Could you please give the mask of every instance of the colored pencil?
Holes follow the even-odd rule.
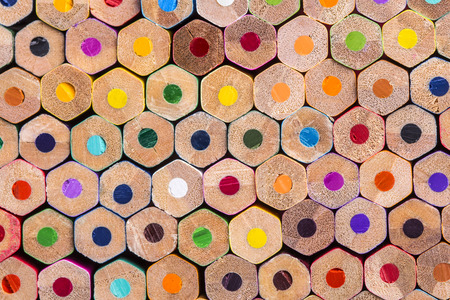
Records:
[[[148,109],[154,113],[170,121],[174,121],[187,115],[197,107],[199,94],[198,91],[198,81],[195,76],[175,65],[167,65],[149,76],[146,83],[146,104]]]
[[[301,72],[305,72],[309,70],[325,59],[328,55],[328,32],[326,27],[322,24],[306,16],[298,16],[280,27],[278,31],[277,43],[278,57],[281,62]]]
[[[257,111],[250,111],[250,112],[231,123],[228,129],[228,151],[237,159],[250,166],[254,167],[259,165],[279,152],[280,138],[280,125],[274,120]]]
[[[146,167],[153,167],[160,164],[167,159],[173,154],[174,144],[174,130],[173,126],[170,122],[151,112],[145,111],[137,116],[137,117],[126,123],[123,129],[123,146],[124,152],[129,158]]]
[[[2,68],[12,62],[12,61],[14,54],[14,37],[11,31],[4,27],[0,25],[0,68]]]
[[[40,19],[49,25],[61,31],[65,31],[76,24],[88,18],[89,14],[89,1],[85,0],[77,0],[73,1],[59,0],[54,1],[48,0],[36,0],[36,13],[39,18]]]
[[[306,170],[301,164],[281,154],[277,154],[265,162],[256,169],[255,177],[256,185],[256,190],[259,200],[272,207],[278,210],[285,210],[292,207],[307,197],[307,187]]]
[[[197,265],[204,266],[208,265],[229,252],[228,228],[228,223],[218,215],[207,209],[200,209],[182,219],[178,225],[178,251],[184,256],[197,264]]]
[[[402,158],[388,151],[383,150],[364,162],[360,167],[360,192],[362,196],[386,208],[388,208],[396,204],[408,196],[412,191],[412,175],[411,164]]]
[[[217,161],[225,155],[227,150],[227,128],[224,122],[204,112],[198,112],[189,116],[178,123],[175,129],[175,151],[180,157],[196,167],[203,168]]]
[[[252,206],[235,217],[231,221],[229,224],[229,234],[230,246],[233,253],[247,260],[252,263],[257,264],[266,260],[280,250],[282,245],[281,223],[278,217],[263,209],[256,206]],[[259,220],[264,220],[264,222],[260,222]]]
[[[409,76],[408,72],[400,67],[385,60],[380,60],[359,73],[357,82],[358,102],[361,106],[378,114],[384,116],[389,114],[405,104],[409,99]]]
[[[127,218],[143,208],[149,205],[151,194],[151,178],[150,174],[127,161],[122,161],[115,164],[105,171],[102,174],[100,178],[99,197],[101,205],[109,209],[118,214],[123,218]]]
[[[304,106],[283,121],[281,129],[281,146],[284,152],[289,156],[303,163],[309,163],[329,152],[333,145],[332,128],[333,124],[329,118],[324,114],[312,108]]]
[[[41,79],[41,85],[42,107],[47,111],[63,121],[69,121],[77,117],[90,108],[92,95],[92,80],[90,76],[77,68],[69,64],[62,64],[44,75]]]
[[[172,298],[187,299],[196,299],[199,293],[199,281],[197,268],[193,265],[176,255],[172,254],[150,266],[147,271],[147,294],[150,299],[168,299]]]
[[[250,70],[255,70],[268,62],[274,58],[276,54],[276,32],[274,27],[270,24],[252,15],[245,15],[225,28],[224,34],[225,52],[226,55],[229,60],[238,65]]]
[[[412,255],[418,255],[435,245],[441,240],[441,228],[440,215],[438,210],[432,206],[422,201],[413,198],[405,202],[398,206],[389,213],[388,221],[389,231],[389,238],[391,243],[401,248]]]
[[[8,299],[31,299],[29,300],[37,299],[38,295],[37,282],[37,270],[31,265],[21,259],[13,256],[1,262],[0,263],[0,278],[2,278],[1,290],[2,292],[2,297]]]
[[[138,14],[140,13],[140,1],[136,0],[106,0],[108,1],[100,0],[90,0],[89,5],[91,13],[94,17],[104,22],[109,25],[117,27],[123,25]]]
[[[366,259],[364,265],[364,274],[365,284],[368,290],[381,298],[400,299],[413,291],[416,285],[416,266],[414,257],[392,245],[388,245],[377,251]]]
[[[38,78],[27,72],[19,68],[11,68],[0,74],[0,95],[2,95],[0,103],[0,117],[9,122],[16,124],[30,117],[38,112],[40,108],[40,82]]]
[[[99,116],[95,115],[86,119],[71,129],[71,155],[74,160],[86,166],[94,171],[100,171],[104,169],[120,159],[122,155],[122,135],[120,129]]]
[[[167,63],[170,57],[170,50],[171,38],[169,32],[163,29],[147,19],[142,18],[136,21],[119,31],[118,38],[117,56],[119,62],[124,66],[142,76],[148,75],[161,67]]]
[[[115,68],[104,75],[98,78],[93,82],[92,105],[94,112],[108,121],[116,125],[120,125],[130,120],[140,114],[145,109],[144,100],[144,81],[123,68]]]
[[[258,275],[259,293],[264,299],[304,299],[310,292],[310,276],[308,268],[297,258],[288,254],[283,253],[274,257],[260,266]]]
[[[57,299],[60,297],[71,300],[82,299],[90,299],[91,295],[91,280],[89,271],[71,261],[63,259],[41,270],[39,274],[37,283],[40,299],[44,300]]]
[[[0,209],[0,262],[5,260],[19,250],[21,243],[21,224],[19,219],[12,214]]]
[[[235,215],[251,205],[256,201],[255,180],[255,175],[252,169],[236,160],[228,158],[220,161],[207,169],[203,175],[203,187],[205,202],[211,207],[227,215]]]
[[[247,1],[243,0],[197,0],[196,3],[196,10],[199,15],[215,25],[221,27],[225,27],[240,18],[246,14],[248,9],[248,5]]]
[[[158,170],[153,174],[152,183],[152,200],[154,205],[169,214],[177,218],[180,218],[195,209],[203,203],[202,178],[202,172],[181,160],[174,160]]]
[[[37,167],[44,170],[49,170],[63,161],[70,155],[70,131],[66,125],[50,115],[42,114],[23,125],[19,133],[19,152],[22,158],[23,158]]]
[[[349,14],[354,10],[355,6],[355,0],[306,0],[303,4],[304,13],[310,17],[321,22],[326,24],[331,25],[339,21]]]
[[[195,75],[204,75],[223,62],[224,58],[223,35],[221,30],[207,22],[196,19],[185,25],[175,32],[173,36],[173,60],[178,66]]]
[[[283,64],[279,63],[273,65],[257,75],[255,78],[254,90],[255,100],[255,107],[260,111],[268,115],[276,120],[283,120],[303,106],[305,97],[305,87],[303,75]]]
[[[89,18],[78,23],[67,30],[66,35],[66,58],[68,62],[89,74],[95,74],[111,66],[116,63],[117,49],[117,32],[105,24],[93,18]]]
[[[105,299],[124,298],[128,297],[130,299],[146,299],[146,280],[144,270],[132,263],[122,259],[118,259],[102,267],[94,273],[94,299]]]
[[[367,200],[363,198],[356,198],[356,199],[345,205],[338,210],[335,215],[336,223],[336,230],[335,237],[337,242],[346,247],[360,254],[367,253],[383,242],[384,242],[387,237],[387,217],[385,209],[379,205]]]
[[[305,76],[306,92],[306,100],[309,105],[318,110],[330,116],[335,116],[340,114],[356,101],[356,77],[354,71],[340,64],[332,59],[326,59],[308,71]]]
[[[212,300],[217,300],[227,298],[252,299],[258,295],[257,269],[256,266],[246,260],[232,254],[228,254],[209,265],[205,270],[205,287],[208,298]]]
[[[33,10],[33,0],[6,0],[1,3],[0,10],[0,24],[8,27],[13,25],[17,23],[25,18],[30,15]]]
[[[282,218],[282,235],[284,244],[303,255],[311,255],[329,246],[334,241],[335,231],[335,222],[333,212],[329,209],[314,201],[309,199],[305,199],[283,213]]]
[[[45,187],[45,176],[43,171],[32,165],[20,159],[18,159],[4,166],[0,170],[0,207],[16,215],[22,216],[26,215],[44,203],[46,198]]]
[[[253,89],[253,78],[235,68],[227,65],[224,65],[213,71],[203,78],[201,82],[201,106],[204,111],[221,120],[227,123],[231,122],[240,117],[252,109],[254,100]]]
[[[19,154],[18,135],[17,127],[2,119],[0,119],[0,168],[17,158]]]
[[[356,8],[358,12],[367,17],[379,23],[384,23],[402,11],[406,6],[407,0],[393,0],[389,1],[379,0],[375,1],[371,0],[356,0]]]
[[[154,262],[173,252],[176,248],[177,244],[177,220],[163,211],[155,207],[149,207],[142,210],[128,219],[126,224],[127,242],[127,246],[129,250],[138,256],[148,261]]]
[[[172,1],[174,0],[167,1],[149,0],[141,1],[141,9],[142,13],[146,18],[160,26],[166,29],[172,28],[173,27],[181,22],[192,14],[194,8],[194,4],[192,0],[188,0]]]
[[[81,254],[97,263],[103,263],[111,259],[125,251],[126,247],[125,226],[124,220],[112,212],[102,207],[98,207],[79,217],[75,220],[74,227],[74,239],[75,249]]]

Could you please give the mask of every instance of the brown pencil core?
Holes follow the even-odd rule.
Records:
[[[24,99],[24,94],[22,90],[16,87],[11,87],[7,89],[4,94],[4,98],[7,104],[8,104],[11,106],[17,106],[23,103]]]
[[[373,85],[373,92],[377,98],[385,98],[389,97],[392,93],[393,91],[393,87],[388,80],[384,79],[378,79]]]
[[[450,264],[446,263],[441,263],[437,265],[436,265],[433,271],[433,277],[439,282],[445,282],[449,280],[450,280]]]

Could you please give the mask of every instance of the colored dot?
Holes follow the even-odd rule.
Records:
[[[174,84],[169,84],[164,88],[163,92],[163,96],[166,102],[173,104],[176,104],[180,102],[182,98],[182,91],[180,87],[178,85]]]
[[[376,3],[379,4],[384,4],[388,2],[390,0],[372,0]]]
[[[173,178],[169,183],[168,189],[170,194],[174,197],[177,198],[181,198],[185,196],[187,194],[188,190],[188,186],[185,180],[181,178]]]
[[[273,280],[272,280],[274,285],[277,290],[281,290],[282,291],[286,290],[290,288],[293,282],[292,276],[291,275],[288,271],[284,270],[280,270],[273,276]]]
[[[345,284],[345,273],[342,269],[336,268],[332,268],[334,269],[329,270],[326,276],[326,281],[328,285],[332,288],[338,288]]]
[[[59,84],[58,85],[55,92],[58,99],[62,102],[67,103],[72,101],[75,97],[75,89],[73,85],[69,83],[65,82]]]
[[[428,184],[432,191],[433,190],[435,192],[442,192],[446,190],[449,185],[449,181],[446,175],[442,173],[438,172],[436,172],[431,175],[428,180]]]
[[[260,147],[263,141],[263,136],[261,132],[255,129],[251,129],[246,131],[243,137],[243,141],[245,146],[249,149],[256,149]]]
[[[392,94],[393,90],[393,87],[387,79],[378,79],[373,85],[372,89],[375,96],[379,98],[383,98],[383,99],[388,97]]]
[[[211,244],[212,240],[212,236],[211,231],[204,227],[197,227],[194,231],[192,235],[192,239],[195,245],[199,248],[205,248],[209,246]]]
[[[283,0],[265,0],[267,4],[274,6],[275,6],[281,3]]]
[[[431,93],[435,96],[439,97],[443,96],[447,94],[449,90],[449,84],[448,80],[442,77],[438,76],[433,78],[432,78],[430,82],[429,83],[429,89]]]
[[[133,49],[136,55],[143,57],[147,56],[151,53],[153,49],[153,45],[151,40],[147,37],[140,37],[136,39],[133,44]]]
[[[313,236],[316,232],[317,228],[315,221],[309,218],[305,218],[301,220],[300,220],[297,225],[297,231],[301,238],[308,238]]]
[[[310,127],[306,127],[301,130],[301,131],[299,135],[299,138],[302,145],[309,148],[316,146],[319,141],[320,136],[318,131],[314,128]]]
[[[0,151],[2,148],[4,143],[2,138],[0,136]]]
[[[32,39],[30,43],[30,50],[32,54],[39,57],[43,57],[47,55],[50,49],[50,46],[46,38],[42,37],[36,37]]]
[[[250,246],[257,249],[262,247],[266,244],[267,240],[267,236],[265,232],[262,229],[258,228],[253,228],[248,232],[247,237],[247,241]]]
[[[446,263],[438,263],[434,268],[433,272],[433,276],[437,282],[448,282],[446,281],[450,280],[450,264]]]
[[[182,286],[182,281],[180,277],[176,274],[172,273],[168,273],[163,279],[162,284],[165,291],[171,294],[176,294],[181,290]]]
[[[209,44],[207,40],[201,37],[196,37],[192,39],[189,46],[190,52],[195,56],[200,58],[205,56],[208,54],[209,50]]]
[[[294,49],[296,53],[302,56],[305,56],[309,54],[313,51],[314,47],[314,42],[311,37],[307,36],[301,36],[297,38],[294,44]]]
[[[421,236],[423,232],[424,228],[423,224],[420,220],[413,218],[406,220],[403,226],[403,231],[406,236],[410,238],[417,238]]]
[[[427,3],[432,4],[437,4],[441,2],[441,0],[426,0]]]
[[[76,198],[81,194],[82,190],[82,186],[80,182],[76,179],[72,178],[68,178],[62,185],[62,192],[67,198],[71,198],[72,199]]]
[[[355,52],[364,49],[366,42],[366,37],[361,32],[357,31],[351,31],[346,37],[345,42],[347,46],[348,49]]]
[[[38,150],[44,153],[46,153],[50,152],[55,148],[56,144],[54,137],[50,134],[46,133],[41,133],[35,140],[35,145]]]
[[[111,282],[110,286],[110,290],[113,295],[118,298],[124,298],[126,297],[130,294],[131,290],[131,286],[129,282],[126,279],[122,278],[118,278]]]
[[[228,195],[230,196],[235,194],[239,191],[240,185],[239,180],[232,176],[226,176],[220,180],[219,187],[220,190],[223,194]]]
[[[110,241],[111,243],[112,236],[111,232],[108,228],[101,226],[100,227],[96,227],[92,232],[92,239],[94,243],[98,246],[102,246],[101,247],[109,245]]]
[[[401,138],[407,143],[410,144],[416,143],[420,138],[422,134],[422,130],[416,124],[410,123],[403,126],[400,133]]]
[[[39,244],[44,247],[49,247],[53,245],[57,242],[58,238],[58,234],[55,229],[54,229],[50,227],[44,227],[39,230],[37,235],[36,238]]]
[[[17,275],[13,274],[9,274],[2,278],[2,287],[3,291],[7,294],[13,294],[20,290],[21,283],[20,279]]]
[[[221,88],[218,94],[218,98],[221,104],[225,106],[230,106],[234,104],[237,101],[238,97],[238,93],[236,89],[232,86],[225,86]]]
[[[335,191],[339,190],[343,187],[344,183],[344,179],[342,175],[340,173],[336,172],[331,172],[326,175],[325,176],[323,180],[325,186],[328,190]]]
[[[177,0],[158,0],[158,4],[161,9],[162,10],[166,12],[170,12],[174,11],[177,7]]]
[[[418,38],[416,32],[413,30],[408,28],[404,28],[406,29],[401,30],[398,36],[398,41],[399,45],[405,49],[410,49],[414,47],[417,43],[418,42]]]
[[[380,276],[381,280],[385,282],[390,284],[396,282],[399,277],[399,271],[396,265],[389,263],[388,264],[384,264],[380,269]]]
[[[60,297],[66,297],[70,295],[73,289],[73,285],[71,281],[67,278],[63,277],[59,277],[61,278],[56,279],[53,284],[53,290],[56,295]]]
[[[217,3],[222,6],[225,7],[232,5],[234,2],[234,0],[217,0]]]
[[[261,43],[260,37],[256,33],[252,32],[246,32],[240,39],[240,43],[243,49],[247,51],[252,52],[258,49]],[[276,1],[278,0],[273,0]]]
[[[386,192],[392,189],[395,183],[395,179],[392,173],[388,171],[383,171],[381,172],[380,172],[375,176],[374,183],[378,190],[383,191],[381,192]]]
[[[350,221],[350,226],[355,233],[360,234],[367,232],[370,227],[370,221],[368,217],[364,214],[357,214],[353,216]]]
[[[54,0],[53,3],[54,7],[60,12],[66,12],[70,11],[73,7],[73,0]]]
[[[160,224],[156,223],[151,223],[147,225],[144,230],[144,236],[148,242],[152,243],[156,243],[162,240],[164,236],[164,230],[162,226]]]
[[[110,90],[107,96],[107,100],[110,106],[114,108],[119,109],[123,108],[127,103],[127,94],[121,89],[113,89],[111,90]]]
[[[0,243],[3,241],[6,233],[4,228],[1,224],[0,226]]]
[[[328,76],[323,80],[322,84],[322,88],[325,93],[330,96],[335,96],[339,94],[342,88],[342,86],[341,82],[337,77],[333,76]]]
[[[32,190],[32,189],[29,183],[25,181],[19,180],[15,182],[12,187],[12,193],[15,198],[19,200],[26,200],[30,197]]]
[[[291,191],[293,183],[292,182],[291,178],[287,175],[281,174],[276,179],[273,186],[275,191],[280,194],[285,194]]]
[[[119,6],[122,2],[122,0],[104,0],[105,4],[110,7],[115,7]]]
[[[86,56],[92,57],[97,55],[101,52],[102,48],[102,44],[101,43],[98,39],[90,37],[84,40],[81,45],[81,49]]]
[[[370,135],[369,129],[363,124],[357,124],[352,127],[350,131],[350,138],[353,143],[358,144],[364,144],[368,139]]]
[[[240,275],[236,273],[232,272],[228,273],[222,278],[222,286],[228,291],[233,292],[239,290],[242,285],[242,279]]]
[[[98,135],[94,135],[90,137],[87,142],[87,148],[90,154],[97,156],[102,155],[106,150],[106,143],[104,139],[100,136]]]
[[[210,144],[210,137],[208,133],[204,130],[196,130],[191,137],[191,144],[194,149],[198,151],[202,151],[208,148]]]
[[[334,6],[338,3],[338,0],[319,0],[320,4],[324,7],[326,8],[330,8]]]
[[[289,86],[286,83],[280,82],[278,83],[277,83],[273,86],[271,91],[271,95],[274,101],[278,103],[282,103],[289,99],[290,95],[290,90]]]
[[[114,189],[113,196],[114,201],[120,204],[126,204],[130,202],[133,196],[133,192],[130,186],[126,184],[123,184],[119,185]]]
[[[156,131],[150,128],[142,128],[138,135],[138,141],[141,146],[148,149],[152,148],[157,144],[158,138]]]
[[[8,7],[14,6],[17,2],[17,0],[0,0],[0,2],[3,6]]]
[[[20,88],[16,87],[11,87],[7,89],[4,94],[4,98],[6,103],[11,106],[17,106],[23,103],[25,96],[23,92]]]

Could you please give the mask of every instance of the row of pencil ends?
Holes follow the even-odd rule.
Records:
[[[359,258],[339,248],[331,250],[310,264],[306,264],[297,258],[286,253],[280,253],[261,265],[257,266],[233,254],[227,254],[209,265],[200,277],[196,267],[184,259],[174,254],[168,255],[150,266],[147,270],[138,265],[124,259],[118,259],[105,265],[94,273],[70,260],[61,260],[38,272],[24,260],[12,256],[0,263],[0,278],[2,278],[2,299],[35,300],[39,292],[40,299],[68,299],[89,300],[93,293],[94,299],[148,299],[174,299],[192,300],[209,299],[268,299],[306,300],[331,299],[373,300],[384,299],[427,300],[449,298],[449,260],[450,246],[445,243],[440,243],[421,255],[416,259],[393,245],[387,245],[367,258],[363,263]],[[199,281],[203,276],[206,295],[199,297]]]

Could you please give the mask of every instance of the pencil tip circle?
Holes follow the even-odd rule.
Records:
[[[55,148],[56,144],[56,142],[54,138],[51,134],[46,133],[42,133],[36,137],[35,141],[35,145],[37,149],[41,152],[46,153],[50,152]]]
[[[240,275],[236,273],[232,272],[228,272],[222,279],[222,285],[227,291],[234,292],[240,289],[242,285],[242,279]]]
[[[428,184],[431,190],[435,192],[441,192],[445,191],[448,187],[449,185],[449,181],[446,175],[442,173],[438,172],[436,172],[431,175],[428,180]]]
[[[108,228],[101,226],[97,227],[92,231],[92,239],[93,241],[96,245],[101,247],[109,245],[112,239],[112,235],[110,230]]]
[[[300,131],[299,138],[302,145],[309,148],[316,146],[319,141],[320,137],[319,133],[315,128],[311,127],[305,127]]]
[[[347,48],[351,50],[352,51],[356,52],[361,50],[364,49],[366,42],[366,38],[363,33],[362,33],[358,31],[351,31],[346,37],[345,41]]]
[[[128,296],[130,294],[131,290],[131,286],[129,282],[126,279],[122,278],[118,278],[111,282],[110,286],[110,290],[113,295],[118,298],[124,298]]]
[[[400,31],[397,39],[400,46],[405,49],[410,49],[414,47],[417,43],[418,42],[418,38],[416,33],[414,30],[409,28],[405,28]]]
[[[52,287],[55,294],[60,297],[66,297],[70,295],[73,289],[73,285],[71,281],[67,278],[63,277],[60,277],[54,281]]]
[[[435,96],[439,97],[443,96],[447,94],[449,90],[449,83],[447,79],[439,76],[432,78],[429,83],[429,91]]]

